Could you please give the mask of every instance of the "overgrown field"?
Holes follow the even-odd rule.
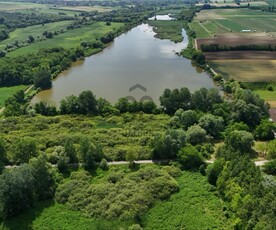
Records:
[[[104,156],[109,160],[125,160],[126,153],[130,151],[135,151],[138,155],[138,159],[151,159],[152,151],[150,147],[150,140],[157,134],[166,130],[169,120],[168,115],[153,115],[125,114],[122,116],[117,116],[106,118],[97,117],[75,116],[40,117],[10,117],[0,122],[0,138],[2,138],[8,143],[14,143],[22,138],[35,137],[40,150],[46,152],[48,156],[53,156],[59,152],[59,146],[63,146],[65,141],[69,139],[76,143],[84,136],[88,137],[93,143],[97,144],[102,148]]]
[[[27,86],[21,85],[20,86],[8,87],[0,87],[0,107],[1,109],[4,105],[4,102],[10,97],[16,93],[17,91],[21,90],[25,90]]]
[[[105,218],[101,218],[87,217],[83,215],[82,211],[73,210],[67,205],[60,204],[50,200],[45,202],[41,202],[35,205],[35,207],[18,216],[7,221],[1,226],[3,230],[32,229],[62,229],[66,230],[101,229],[127,229],[134,224],[139,224],[145,229],[171,229],[173,230],[186,228],[189,229],[209,228],[216,229],[229,229],[230,224],[224,215],[223,208],[224,202],[219,199],[211,189],[211,185],[209,185],[205,177],[198,173],[183,171],[177,179],[180,190],[174,194],[169,199],[160,201],[153,206],[149,211],[143,213],[142,221],[132,219],[128,220],[121,220],[117,218],[109,220]],[[134,179],[134,174],[138,175],[140,171],[146,170],[158,172],[165,170],[168,166],[163,167],[156,165],[140,165],[140,170],[133,172],[126,166],[111,166],[108,171],[97,170],[93,175],[91,182],[93,187],[101,186],[101,189],[94,190],[100,192],[104,192],[103,187],[108,185],[110,180],[116,175],[120,175]],[[136,198],[140,199],[147,193],[144,189]],[[119,192],[118,197],[123,197],[127,193]],[[121,189],[128,190],[130,185],[127,187],[121,187]],[[122,182],[116,182],[113,186],[119,185]],[[138,185],[142,181],[137,181]],[[148,174],[149,178],[153,176]],[[145,177],[145,182],[148,180]],[[109,199],[113,198],[110,195]]]
[[[205,177],[198,173],[189,172],[185,171],[177,180],[180,186],[180,190],[178,193],[171,195],[168,201],[159,203],[146,214],[143,219],[143,223],[148,230],[153,229],[231,229],[231,226],[223,211],[223,203],[213,192]]]

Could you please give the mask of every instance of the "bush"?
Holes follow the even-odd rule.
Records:
[[[276,175],[276,160],[272,160],[274,161],[267,162],[263,167],[264,172],[268,174]]]

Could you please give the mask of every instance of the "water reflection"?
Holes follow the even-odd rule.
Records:
[[[152,27],[146,24],[143,24],[134,28],[128,32],[115,39],[114,43],[102,52],[87,58],[83,61],[77,62],[68,70],[60,74],[58,78],[54,80],[52,89],[40,92],[33,100],[33,102],[43,101],[50,102],[59,103],[61,99],[73,94],[77,95],[84,90],[91,90],[96,96],[105,98],[112,103],[116,102],[119,97],[132,96],[139,100],[144,96],[150,96],[158,104],[159,98],[165,88],[172,88],[188,87],[191,91],[204,87],[210,88],[213,87],[212,81],[206,73],[200,73],[191,65],[191,61],[177,55],[175,53],[186,47],[188,39],[184,29],[182,32],[184,39],[182,43],[174,43],[168,40],[162,40],[154,38],[155,33],[153,32]],[[145,92],[139,89],[129,92],[129,88],[139,83],[148,90]]]

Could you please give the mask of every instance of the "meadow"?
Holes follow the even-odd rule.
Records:
[[[124,23],[113,23],[108,27],[105,22],[97,22],[89,25],[84,26],[80,28],[72,30],[69,30],[65,33],[54,36],[52,39],[49,39],[30,44],[29,46],[23,47],[9,53],[8,53],[7,57],[16,57],[20,55],[24,55],[24,54],[36,52],[37,50],[45,48],[62,47],[66,49],[70,49],[79,46],[82,41],[94,41],[109,32],[113,32],[118,30],[123,27]]]
[[[12,43],[16,41],[21,42],[25,42],[31,34],[36,40],[39,36],[41,39],[43,32],[47,31],[50,32],[61,31],[61,30],[65,31],[67,30],[67,26],[69,26],[74,21],[61,21],[59,22],[49,23],[42,25],[28,26],[30,27],[17,29],[9,34],[9,38],[0,42],[0,50],[4,50],[5,46]]]
[[[3,106],[4,108],[4,103],[9,97],[17,92],[17,91],[21,90],[25,90],[27,87],[28,86],[20,85],[19,86],[7,87],[0,87],[0,110]]]
[[[259,90],[255,91],[256,93],[260,95],[260,97],[266,101],[266,102],[270,104],[271,108],[276,108],[276,94],[275,90],[276,90],[275,88],[274,91],[263,90]]]

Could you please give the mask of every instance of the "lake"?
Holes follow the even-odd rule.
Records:
[[[116,38],[113,43],[101,52],[87,58],[83,61],[79,61],[73,64],[71,68],[61,73],[53,82],[53,86],[51,89],[39,92],[32,100],[33,103],[44,101],[49,103],[58,104],[64,98],[72,94],[77,95],[85,90],[91,90],[96,96],[104,98],[114,104],[119,98],[129,96],[136,99],[138,101],[145,96],[152,98],[159,105],[159,97],[166,87],[172,89],[177,88],[186,87],[193,91],[203,87],[210,88],[214,87],[212,80],[206,73],[199,70],[192,65],[191,61],[176,54],[187,46],[188,40],[185,30],[182,30],[183,42],[179,43],[175,43],[168,40],[161,40],[154,37],[154,33],[152,27],[147,24],[142,24]]]

